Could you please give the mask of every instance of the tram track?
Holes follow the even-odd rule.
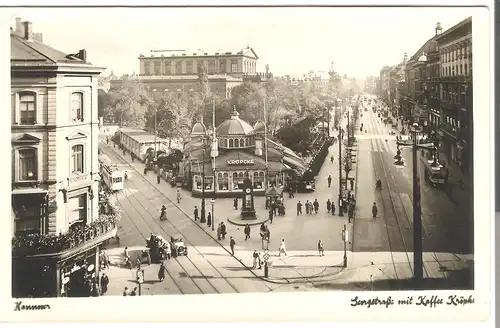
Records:
[[[157,231],[159,229],[168,236],[180,235],[188,245],[188,249],[194,249],[199,256],[203,257],[202,253],[186,235],[169,220],[162,221],[161,223],[154,220],[155,215],[159,217],[159,211],[151,210],[147,205],[131,192],[128,188],[124,188],[122,191],[113,195],[116,201],[123,207],[122,199],[126,199],[142,221],[149,229],[149,233]],[[186,261],[182,261],[183,255],[172,259],[182,270],[202,294],[203,292],[202,286],[189,276],[189,270],[186,268],[189,262],[192,266],[211,287],[216,293],[220,293],[219,290],[193,261],[186,255],[188,263],[181,263]],[[127,185],[132,186],[142,197],[147,203],[154,205],[150,207],[155,209],[156,205],[134,182],[129,179]],[[234,292],[239,293],[236,287],[209,261],[205,260],[215,272],[221,276],[215,278],[224,280],[227,284]],[[148,233],[138,227],[137,223],[129,216],[129,219],[143,238],[144,242],[149,237]],[[170,209],[176,208],[182,215],[186,215],[176,207],[169,198],[162,194],[169,204],[175,206],[169,206]],[[170,273],[168,266],[166,270],[172,279],[177,288],[184,294],[182,289]],[[115,154],[115,158],[119,161],[128,164],[119,156]],[[167,229],[162,223],[166,223],[171,229]],[[206,238],[205,239],[213,244],[212,239]],[[148,218],[153,218],[152,223],[148,222]],[[130,168],[138,173],[133,167],[129,165]],[[176,233],[170,233],[166,230],[174,231]],[[124,197],[120,200],[121,193]],[[145,178],[141,174],[141,179]],[[147,184],[150,181],[145,180]],[[169,216],[174,218],[174,215]],[[213,246],[219,246],[219,244]]]
[[[390,169],[388,169],[383,157],[383,152],[379,150],[383,147],[381,145],[382,141],[380,139],[377,144],[382,165],[387,182],[389,184],[389,176],[391,183],[391,187],[394,191],[394,193],[401,204],[402,208],[402,212],[404,213],[405,220],[408,226],[408,229],[411,233],[411,238],[413,238],[414,229],[413,228],[413,218],[410,219],[410,216],[405,205],[404,201],[395,178],[390,172]],[[422,230],[423,234],[422,238],[429,239],[429,234],[425,226],[422,222]],[[435,262],[438,264],[440,268],[443,267],[439,260],[435,251],[432,251],[432,256]],[[423,266],[424,271],[427,276],[430,277],[429,272],[425,265],[425,260]],[[411,268],[412,266],[408,254],[408,249],[405,245],[405,251]],[[375,120],[372,113],[371,118],[372,126],[376,127]],[[394,204],[394,200],[393,193],[389,193],[389,198],[391,199],[391,203]],[[397,215],[397,211],[394,211],[396,219],[399,226],[399,221]],[[384,132],[380,126],[376,129],[382,133]],[[411,205],[414,200],[408,197]],[[423,219],[425,216],[422,212],[421,215]],[[443,273],[442,273],[443,277],[447,276]],[[404,240],[403,233],[402,235],[401,235]],[[412,273],[414,272],[412,268]],[[391,154],[387,152],[389,155]],[[395,205],[393,208],[395,209]],[[455,257],[457,257],[455,253]]]
[[[188,218],[189,222],[195,224],[197,228],[201,229],[215,244],[217,247],[221,247],[229,253],[220,243],[216,241],[214,237],[208,233],[201,227],[177,205],[166,195],[152,183],[138,170],[125,160],[117,150],[103,143],[101,144],[111,151],[107,153],[112,153],[111,157],[116,158],[116,161],[120,162],[122,167],[126,167],[130,168],[129,172],[131,171],[138,176],[153,188],[157,192],[159,193],[168,200],[167,211],[168,212],[169,208],[175,208],[182,213],[182,215]],[[315,283],[314,279],[339,274],[337,273],[329,274],[331,273],[323,274],[328,268],[327,267],[322,271],[312,276],[305,276],[297,270],[289,267],[289,270],[293,271],[299,276],[292,278],[279,278],[286,282],[279,282],[272,279],[266,279],[256,274],[247,267],[240,261],[236,259],[239,263],[252,272],[253,275],[261,280],[277,284],[285,284],[308,283],[314,284]],[[169,221],[173,228],[180,232],[173,224]],[[211,263],[209,264],[220,274],[221,274]],[[266,285],[270,292],[274,289]],[[135,188],[142,194],[145,195],[139,188]],[[130,184],[130,177],[127,183]],[[189,242],[186,238],[185,240]]]
[[[390,227],[396,226],[399,231],[400,243],[403,248],[406,255],[408,265],[413,272],[411,265],[411,261],[408,254],[408,248],[403,236],[403,231],[400,226],[394,202],[388,189],[388,195],[390,206],[386,206],[385,198],[383,193],[385,193],[384,188],[379,191],[380,195],[383,212],[383,216],[388,240],[388,244],[391,255],[392,265],[396,279],[400,279],[398,272],[394,255],[394,251],[397,241],[391,237]],[[386,181],[388,181],[388,176],[381,148],[379,142],[370,137],[370,140],[372,150],[377,150],[378,156]],[[376,123],[373,117],[374,113],[370,113],[370,121],[372,130],[376,129]],[[388,215],[389,209],[393,215],[393,222],[389,222]],[[375,162],[374,160],[373,167],[375,176],[377,176]],[[373,154],[373,158],[377,155]]]

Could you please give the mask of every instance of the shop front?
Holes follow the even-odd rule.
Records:
[[[12,263],[12,296],[15,298],[22,298],[31,297],[35,298],[54,297],[86,297],[90,296],[94,283],[99,284],[99,264],[98,257],[101,246],[105,241],[116,235],[116,227],[111,227],[102,231],[96,236],[90,236],[89,240],[67,250],[57,253],[31,255],[13,254]],[[51,247],[46,245],[40,245],[40,247]]]
[[[242,184],[247,174],[253,184],[254,195],[264,195],[267,186],[283,187],[285,179],[285,174],[282,170],[282,162],[268,161],[268,167],[266,175],[266,164],[264,159],[242,151],[236,151],[223,154],[215,160],[215,171],[212,167],[212,162],[205,163],[205,182],[203,186],[203,177],[201,173],[203,169],[201,164],[194,165],[192,172],[192,194],[196,196],[201,196],[203,187],[205,188],[205,196],[226,197],[233,197],[242,193]]]

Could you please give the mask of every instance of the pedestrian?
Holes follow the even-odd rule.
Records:
[[[377,207],[375,202],[373,202],[372,211],[372,215],[374,219],[377,217],[378,211]]]
[[[354,179],[351,179],[350,182],[350,189],[353,190],[354,183]]]
[[[328,187],[330,188],[332,180],[331,175],[329,175],[327,181],[328,179]]]
[[[157,175],[157,184],[160,184],[160,179],[161,181],[160,176],[160,175]]]
[[[138,269],[140,269],[142,261],[140,255],[138,255],[136,261],[136,265]]]
[[[269,209],[269,205],[270,203],[269,198],[266,197],[265,205],[265,209]]]
[[[326,203],[327,212],[330,213],[331,207],[331,202],[329,198]]]
[[[145,176],[146,174],[147,176],[147,168],[145,167],[143,172]]]
[[[258,261],[259,256],[256,250],[254,250],[252,257],[253,255],[253,264],[252,268],[255,269],[257,269]]]
[[[270,241],[270,231],[268,227],[267,226],[266,224],[265,227],[265,235],[269,244]]]
[[[158,278],[161,283],[164,280],[165,276],[165,268],[163,260],[160,265],[160,267],[158,273]]]
[[[207,224],[210,228],[212,221],[212,219],[210,211],[207,216]]]
[[[306,200],[305,206],[306,210],[306,214],[309,214],[310,210],[310,205],[309,200]]]
[[[123,292],[123,296],[129,296],[129,292],[128,287],[125,287]]]
[[[177,197],[177,203],[180,203],[181,197],[180,191],[181,190],[177,189],[177,194],[176,199]]]
[[[269,211],[269,220],[272,225],[274,215],[273,212],[273,211],[271,208]]]
[[[315,199],[313,204],[314,208],[315,214],[317,214],[319,209],[319,203],[317,199]]]
[[[219,223],[217,230],[217,239],[220,240],[221,240],[221,223]]]
[[[297,204],[297,216],[298,216],[302,214],[302,205],[300,201],[300,199]]]
[[[137,294],[137,287],[134,287],[134,288],[130,294],[130,296],[136,296]]]
[[[249,239],[250,239],[250,235],[251,229],[249,224],[246,224],[245,228],[244,229],[245,237],[245,241]]]
[[[285,244],[285,240],[283,238],[282,240],[279,248],[279,252],[278,256],[281,256],[281,253],[284,253],[286,257],[287,256]]]
[[[126,170],[124,173],[124,180],[126,183],[128,179],[128,175]]]
[[[166,243],[165,252],[167,260],[168,259],[172,258],[171,257],[171,254],[172,252],[170,243]]]
[[[101,295],[103,295],[107,292],[108,288],[109,280],[108,276],[104,273],[103,273],[100,279],[101,289]]]
[[[335,212],[336,210],[334,202],[332,202],[331,205],[331,211],[332,215],[335,215]]]
[[[196,222],[199,218],[198,209],[196,205],[194,208],[194,213],[193,213],[194,215],[194,219]]]
[[[334,160],[334,156],[332,154],[330,158],[331,162],[332,164]],[[333,139],[335,144],[336,141],[336,138]]]
[[[225,224],[222,221],[221,224],[221,235],[222,239],[226,240],[225,239],[225,237],[227,233]]]
[[[234,248],[236,244],[235,241],[231,235],[230,240],[230,247],[232,255],[234,256]]]
[[[324,250],[323,243],[320,239],[318,242],[318,248],[319,256],[324,256]]]
[[[239,209],[238,208],[238,199],[236,196],[233,201],[233,205],[235,210]]]

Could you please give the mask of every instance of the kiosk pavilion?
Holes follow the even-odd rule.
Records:
[[[184,159],[181,171],[193,196],[200,196],[204,187],[206,197],[233,197],[242,193],[241,185],[247,173],[252,182],[255,195],[264,195],[266,188],[274,186],[281,188],[287,188],[289,184],[304,173],[307,169],[307,165],[304,160],[288,148],[266,137],[265,124],[259,120],[253,127],[245,121],[239,118],[239,113],[235,110],[229,119],[220,124],[215,130],[215,137],[213,131],[208,131],[204,124],[199,122],[195,123],[192,129],[190,141],[184,147]],[[203,187],[203,171],[205,176],[205,184]],[[266,154],[266,145],[267,141],[267,157]]]

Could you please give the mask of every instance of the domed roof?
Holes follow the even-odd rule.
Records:
[[[200,122],[196,122],[198,123],[195,123],[192,129],[191,134],[192,135],[205,135],[206,133],[206,128],[204,124]]]
[[[254,130],[251,125],[244,121],[239,118],[239,114],[237,111],[233,111],[231,118],[227,120],[220,124],[215,133],[219,136],[236,135],[246,135],[253,134]]]
[[[257,121],[254,126],[254,128],[253,128],[255,132],[264,132],[265,130],[265,124],[261,121]]]

